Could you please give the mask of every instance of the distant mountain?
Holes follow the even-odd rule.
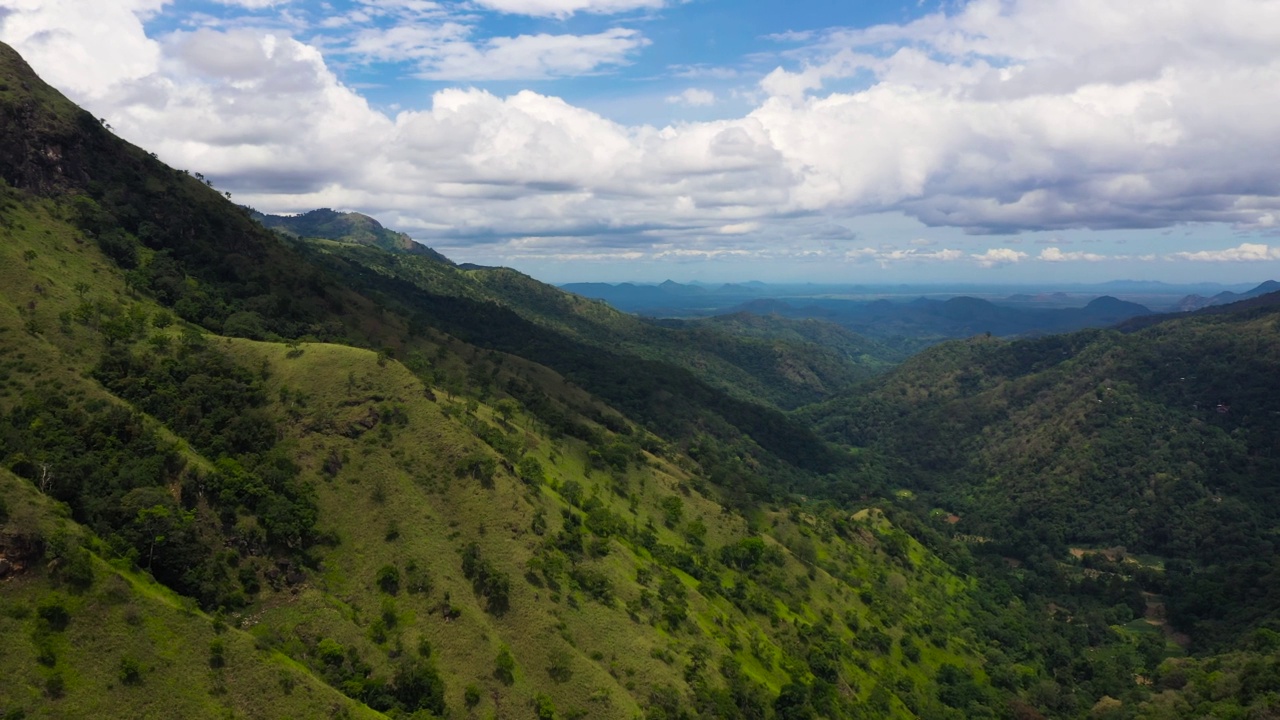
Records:
[[[1192,311],[1207,307],[1229,304],[1274,292],[1280,291],[1280,282],[1269,280],[1250,290],[1240,293],[1224,291],[1208,297],[1197,294],[1188,295],[1178,302],[1176,309],[1180,311]]]
[[[929,342],[987,333],[1002,337],[1039,335],[1095,327],[1105,327],[1127,319],[1152,313],[1148,307],[1106,296],[1094,299],[1082,308],[1046,308],[1000,305],[978,298],[960,296],[944,300],[920,298],[904,303],[885,300],[855,301],[838,299],[772,300],[754,300],[739,307],[754,312],[770,312],[793,318],[815,318],[834,323],[860,334],[879,339],[898,338]]]
[[[322,239],[366,245],[394,252],[426,256],[445,262],[450,262],[447,258],[434,250],[413,240],[409,235],[386,228],[374,218],[357,212],[340,212],[326,208],[292,216],[270,215],[252,211],[251,216],[266,227],[298,237]]]
[[[658,285],[625,283],[616,284],[602,283],[571,283],[560,286],[562,290],[584,297],[602,300],[622,311],[654,316],[698,314],[708,314],[768,294],[769,286],[759,282],[737,283],[718,285],[683,284],[668,280]]]

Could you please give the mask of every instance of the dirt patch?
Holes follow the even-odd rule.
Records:
[[[34,535],[5,533],[0,535],[0,579],[16,576],[21,574],[41,559],[44,555],[44,543],[42,538]]]

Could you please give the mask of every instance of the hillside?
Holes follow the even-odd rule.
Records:
[[[897,468],[894,479],[960,516],[955,532],[989,539],[992,551],[1026,560],[1057,559],[1098,548],[1123,548],[1122,555],[1157,557],[1166,573],[1143,582],[1144,589],[1166,596],[1170,620],[1200,648],[1233,647],[1255,630],[1278,623],[1276,576],[1269,564],[1280,523],[1275,483],[1279,466],[1280,399],[1280,307],[1261,298],[1211,312],[1171,319],[1128,333],[1098,331],[1016,342],[979,339],[939,346],[907,362],[874,392],[807,409],[805,414],[831,438],[877,452],[882,462]]]
[[[335,211],[331,209],[319,209],[292,216],[270,215],[252,211],[249,216],[266,227],[283,232],[294,237],[322,239],[374,247],[389,251],[426,256],[442,262],[449,262],[444,256],[415,241],[407,234],[390,230],[373,218],[360,213]]]
[[[0,717],[182,717],[811,718],[1265,717],[1280,707],[1274,555],[1278,316],[1266,298],[1154,325],[1009,342],[988,337],[945,343],[904,362],[883,344],[821,322],[748,314],[685,323],[643,321],[512,272],[379,248],[327,213],[306,233],[272,233],[197,176],[169,168],[66,101],[0,45],[0,609]],[[988,307],[962,302],[946,306],[953,317],[990,319]],[[1104,300],[1090,312],[1127,314],[1134,308]]]
[[[406,366],[370,351],[322,343],[266,343],[208,335],[129,290],[123,274],[72,228],[11,196],[6,217],[25,229],[6,248],[5,299],[45,288],[26,315],[10,310],[0,331],[6,388],[0,399],[4,463],[24,478],[5,492],[6,581],[7,637],[31,637],[4,659],[7,677],[28,678],[0,698],[0,705],[35,717],[124,713],[178,683],[191,716],[273,712],[308,714],[339,704],[331,692],[294,695],[323,682],[372,710],[493,713],[503,717],[564,716],[631,717],[645,707],[714,707],[713,717],[772,712],[778,693],[835,717],[864,702],[894,716],[937,705],[931,678],[944,667],[965,668],[979,703],[987,690],[972,646],[950,639],[966,621],[968,585],[931,554],[875,513],[852,521],[844,513],[761,511],[744,519],[717,506],[686,459],[644,453],[630,434],[589,427],[595,442],[548,437],[545,426],[510,403],[485,404],[421,382]],[[119,628],[101,614],[124,602],[175,647],[210,647],[209,656],[175,660],[159,645],[120,646],[64,633]],[[173,601],[194,620],[171,623],[165,610],[114,590],[119,572],[151,577],[193,598]],[[44,502],[38,488],[60,501],[84,538],[77,551],[56,530],[20,530]],[[69,613],[71,630],[45,629],[44,609],[57,604]],[[65,578],[67,552],[80,553],[92,570]],[[233,696],[265,698],[252,708],[234,705]]]
[[[40,83],[11,51],[2,49],[5,130],[0,255],[0,539],[5,646],[0,711],[11,717],[143,716],[178,712],[188,717],[809,717],[993,715],[1007,693],[990,685],[978,640],[962,633],[976,609],[972,584],[875,508],[751,504],[734,511],[719,501],[743,490],[716,482],[763,483],[762,469],[707,434],[697,440],[698,459],[642,428],[672,416],[656,404],[635,420],[543,365],[498,349],[504,343],[531,356],[564,338],[465,294],[446,302],[407,285],[346,282],[376,275],[376,265],[340,266],[313,260],[337,247],[297,244],[266,232],[216,191],[119,140]],[[780,413],[715,392],[690,373],[676,375],[691,423],[729,413],[746,428],[790,427]],[[672,388],[672,366],[590,351],[569,343],[597,386],[637,379]],[[465,323],[480,308],[505,322],[478,332]],[[405,314],[368,289],[403,288]],[[429,314],[432,308],[469,309],[472,315]],[[733,426],[709,429],[733,439]]]

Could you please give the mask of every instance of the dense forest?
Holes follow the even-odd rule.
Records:
[[[322,210],[284,222],[238,207],[196,174],[167,167],[43,84],[11,49],[0,49],[0,544],[0,717],[33,717],[800,718],[1274,717],[1280,710],[1276,481],[1280,431],[1280,300],[1267,296],[1190,315],[1018,341],[978,337],[939,344],[915,356],[820,321],[745,314],[682,322],[641,320],[506,269],[459,266],[364,217]]]

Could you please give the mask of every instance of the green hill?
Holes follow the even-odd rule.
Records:
[[[1068,591],[1062,580],[1071,568],[1110,581],[1075,591],[1128,593],[1133,615],[1169,624],[1194,651],[1225,651],[1267,646],[1280,621],[1274,544],[1280,529],[1277,496],[1280,378],[1280,303],[1262,298],[1200,314],[1133,326],[1134,332],[1096,331],[1017,342],[977,339],[938,346],[905,363],[873,391],[806,409],[804,414],[832,439],[864,449],[893,481],[959,517],[951,529],[957,537],[982,538],[981,552],[1018,559],[1049,597]]]
[[[873,507],[855,513],[823,504],[722,505],[743,491],[715,480],[753,482],[781,498],[750,454],[731,455],[734,442],[783,469],[789,421],[775,410],[734,397],[671,365],[603,351],[463,292],[449,298],[415,290],[393,305],[373,280],[380,267],[315,260],[381,250],[291,242],[264,230],[199,179],[167,168],[55,95],[7,48],[0,50],[3,130],[0,268],[0,564],[3,600],[0,710],[8,717],[182,716],[187,717],[811,717],[989,715],[1005,700],[984,672],[979,640],[962,632],[974,610],[972,584]],[[611,385],[631,382],[680,391],[687,424],[669,431],[671,444],[645,430],[678,415],[660,405],[612,405]],[[462,320],[503,319],[480,333]],[[693,435],[694,423],[717,418],[721,424]],[[569,382],[560,367],[589,382]]]
[[[360,213],[335,211],[330,209],[319,209],[292,216],[271,215],[255,212],[250,213],[252,218],[267,227],[295,237],[319,239],[376,247],[388,251],[426,256],[442,262],[449,262],[444,256],[417,242],[406,234],[385,228],[376,219]]]
[[[1010,343],[982,338],[941,345],[905,362],[882,346],[825,324],[746,315],[687,323],[646,322],[503,269],[473,267],[379,247],[374,226],[329,213],[294,234],[272,232],[205,183],[124,142],[41,82],[12,51],[0,45],[0,624],[0,717],[821,718],[1266,717],[1280,706],[1274,585],[1277,311],[1260,300],[1131,332],[1096,331]]]

